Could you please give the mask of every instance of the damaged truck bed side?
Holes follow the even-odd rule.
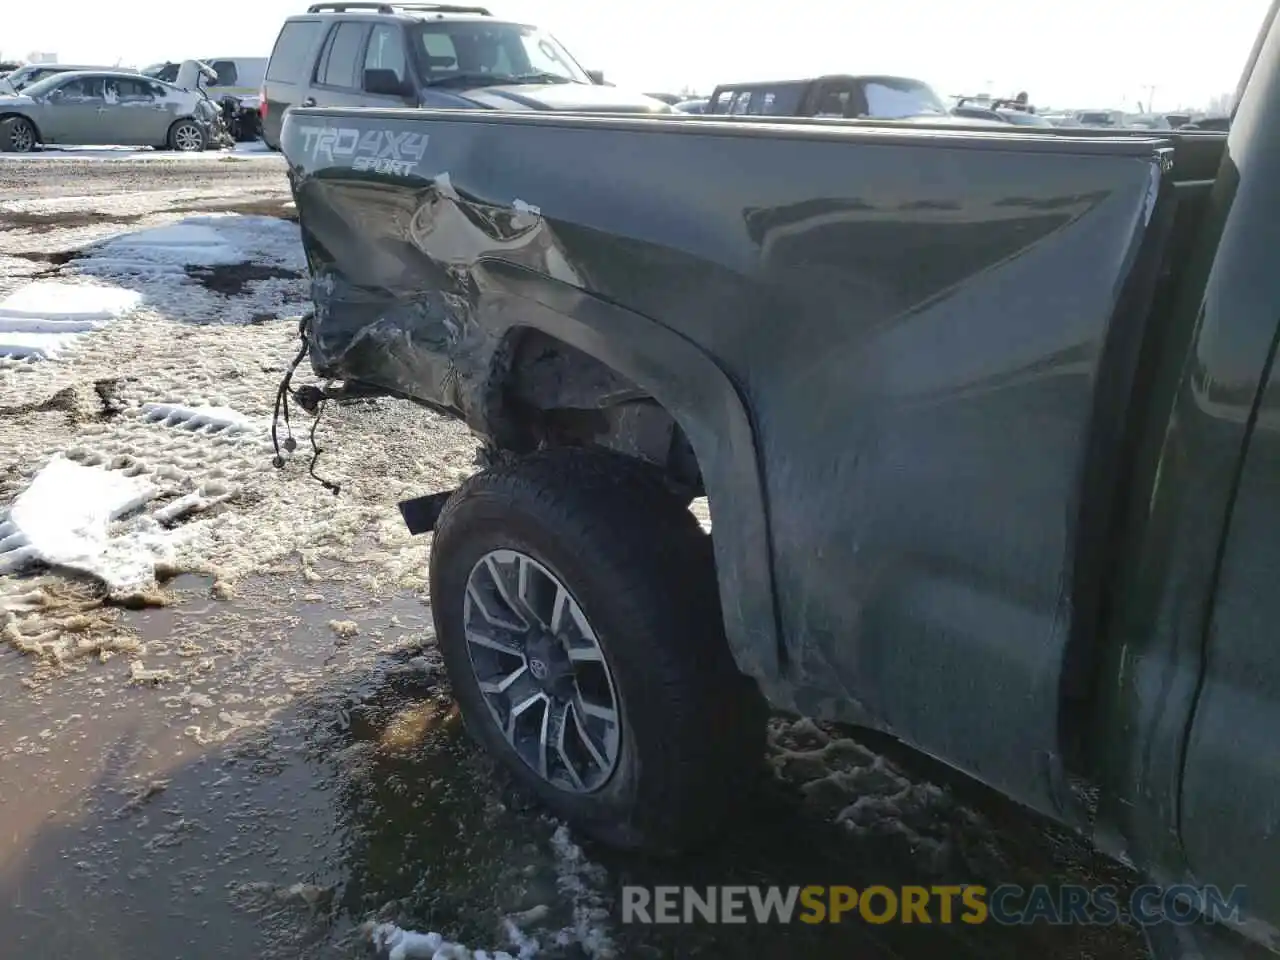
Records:
[[[1280,791],[1280,660],[1266,644],[1274,633],[1278,438],[1272,366],[1280,309],[1276,206],[1280,172],[1280,37],[1268,22],[1230,134],[1097,136],[807,122],[328,109],[291,112],[282,135],[314,284],[311,362],[321,376],[412,398],[464,419],[484,440],[491,465],[454,495],[439,521],[432,558],[432,601],[440,641],[469,726],[560,811],[616,842],[642,842],[706,811],[745,728],[759,724],[755,686],[774,707],[879,729],[1090,835],[1162,880],[1249,886],[1248,927],[1264,941],[1280,916],[1280,840],[1270,812]],[[709,497],[715,563],[698,561],[685,505]],[[606,664],[588,696],[578,661]],[[719,594],[713,620],[687,580]],[[701,685],[717,689],[706,708],[683,704]],[[544,718],[527,742],[518,728],[531,709]],[[736,688],[719,645],[754,686]],[[484,649],[512,659],[483,674]]]

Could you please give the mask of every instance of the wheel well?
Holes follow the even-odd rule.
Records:
[[[23,119],[30,124],[35,132],[38,141],[43,142],[43,137],[38,124],[34,119],[20,113],[11,112],[9,113],[0,113],[0,122],[13,118]]]
[[[702,477],[691,445],[674,417],[646,391],[594,357],[539,330],[524,327],[511,332],[499,355],[487,419],[493,428],[492,440],[499,449],[523,454],[540,448],[599,446],[659,466],[670,483],[693,498],[704,495]]]

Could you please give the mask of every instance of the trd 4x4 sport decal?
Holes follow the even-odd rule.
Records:
[[[420,161],[424,158],[429,138],[427,134],[378,129],[362,131],[354,128],[342,128],[317,125],[306,125],[298,128],[303,140],[303,151],[315,162],[339,163],[357,170],[400,175],[406,175],[415,171]]]

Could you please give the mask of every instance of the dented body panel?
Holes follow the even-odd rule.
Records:
[[[1110,516],[1088,493],[1113,481],[1116,452],[1096,432],[1098,383],[1128,382],[1152,281],[1140,267],[1158,257],[1171,151],[1162,140],[1008,136],[969,132],[515,115],[310,110],[292,113],[283,132],[315,287],[312,365],[324,376],[368,382],[447,410],[502,446],[511,413],[504,401],[506,371],[522,331],[533,328],[590,355],[662,404],[690,440],[710,502],[727,629],[737,659],[779,707],[883,728],[1043,810],[1068,810],[1059,732],[1062,681],[1078,620],[1096,613],[1088,561]],[[992,702],[1001,701],[1019,723],[992,723]]]
[[[737,661],[779,708],[876,727],[1079,829],[1159,882],[1249,886],[1243,914],[1228,926],[1275,950],[1280,943],[1280,837],[1274,799],[1280,792],[1280,660],[1274,656],[1280,449],[1280,272],[1275,271],[1280,195],[1280,31],[1276,3],[1253,50],[1229,136],[882,129],[858,123],[700,118],[636,119],[530,114],[308,110],[289,115],[283,137],[315,289],[311,362],[318,373],[410,397],[462,418],[501,451],[559,439],[633,443],[635,453],[709,496],[725,629]],[[1149,929],[1160,956],[1242,956],[1211,926]],[[421,528],[435,501],[423,500],[407,519]],[[693,473],[675,453],[686,439]]]

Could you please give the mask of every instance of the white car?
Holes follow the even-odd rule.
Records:
[[[219,109],[204,95],[138,74],[110,71],[83,71],[57,74],[31,84],[16,96],[0,96],[0,152],[31,152],[40,144],[113,145],[141,145],[185,151],[203,151],[212,141]]]
[[[40,63],[34,63],[17,67],[0,79],[0,95],[13,95],[21,92],[25,87],[55,74],[77,71],[98,70],[113,70],[114,68],[101,65],[79,65]]]

